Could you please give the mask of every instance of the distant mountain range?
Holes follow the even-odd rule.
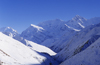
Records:
[[[61,38],[65,33],[66,35],[71,37],[71,34],[73,37],[74,33],[75,33],[82,30],[84,28],[90,25],[92,25],[96,24],[100,22],[100,17],[96,17],[91,19],[86,19],[78,15],[75,16],[75,17],[68,21],[63,21],[59,19],[51,20],[39,23],[40,24],[36,25],[31,24],[31,26],[26,29],[26,30],[21,33],[21,37],[25,38],[26,39],[37,43],[40,44],[50,47],[51,47],[52,43],[56,43],[54,42]]]

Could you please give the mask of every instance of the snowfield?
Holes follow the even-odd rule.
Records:
[[[18,41],[13,39],[13,38],[7,36],[0,32],[0,61],[2,65],[29,65],[33,64],[33,65],[37,64],[41,64],[42,63],[47,59],[46,56],[40,55],[38,52],[40,51],[38,50],[42,51],[40,49],[36,50],[37,51],[32,50],[28,47],[26,46],[22,43]],[[47,49],[48,53],[52,54],[50,55],[55,55],[55,53],[49,49],[49,51],[47,48],[44,48],[40,46],[42,49],[43,50],[45,50],[44,53],[46,50]],[[39,47],[38,45],[37,47]],[[48,63],[49,65],[49,62]]]
[[[28,46],[33,50],[36,51],[43,53],[47,53],[51,56],[53,56],[57,54],[50,49],[42,45],[40,45],[31,41],[25,40],[27,44],[25,45]]]

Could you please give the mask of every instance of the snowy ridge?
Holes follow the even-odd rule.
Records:
[[[41,37],[47,37],[44,35],[47,35],[42,32],[45,31],[42,27],[31,24],[31,26],[26,29],[26,30],[22,32],[20,36],[28,40],[32,41],[36,43],[39,43],[45,39]],[[41,34],[41,35],[40,36],[40,34]],[[39,37],[39,38],[38,39],[38,37]],[[34,38],[34,39],[33,40],[33,38]]]
[[[0,28],[1,33],[2,32],[7,32],[5,31],[9,32],[13,32],[17,33],[17,31],[10,27],[2,27],[4,28]]]
[[[12,28],[10,27],[2,27],[4,28],[0,28],[0,32],[2,32],[7,35],[11,37],[13,37],[19,34],[18,33],[18,32]]]

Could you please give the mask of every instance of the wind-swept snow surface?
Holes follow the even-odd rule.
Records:
[[[44,56],[42,53],[38,52],[40,49],[36,50],[38,51],[31,50],[31,49],[20,42],[16,40],[15,40],[12,38],[7,36],[0,32],[0,59],[1,65],[33,65],[38,64],[47,63],[47,65],[49,65],[50,61],[52,62],[50,63],[54,62],[54,60],[48,56],[44,54]],[[52,52],[51,54],[53,55],[54,53],[52,51],[48,50],[49,53]],[[47,60],[47,62],[44,61]],[[47,59],[50,58],[49,60]],[[45,49],[46,51],[46,48]]]

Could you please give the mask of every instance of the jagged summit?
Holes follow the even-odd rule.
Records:
[[[18,32],[12,28],[10,27],[2,27],[1,29],[0,27],[0,32],[2,32],[7,35],[11,37],[13,37],[18,34]]]
[[[77,15],[71,19],[75,21],[81,20],[79,21],[84,20],[88,20],[86,19],[85,18],[78,15]]]
[[[87,23],[87,19],[85,19],[85,18],[78,15],[76,15],[76,16],[71,19],[72,20],[67,21],[66,25],[67,24],[69,26],[80,30],[84,28],[90,24]]]
[[[15,32],[17,33],[17,31],[10,27],[2,27],[1,29],[0,27],[0,31],[4,31],[2,32],[7,31],[12,32],[10,31]]]

